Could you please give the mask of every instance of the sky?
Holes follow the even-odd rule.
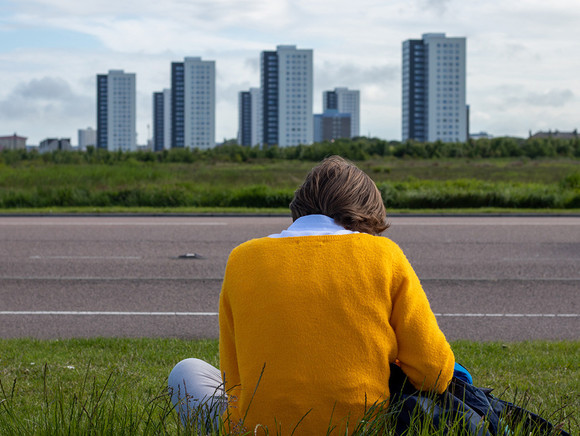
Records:
[[[77,129],[96,126],[96,76],[117,68],[137,75],[137,142],[144,145],[152,135],[152,93],[170,87],[170,64],[192,55],[216,61],[216,140],[236,138],[238,126],[237,92],[259,86],[259,53],[287,44],[314,50],[314,114],[322,111],[322,91],[343,87],[361,90],[361,135],[393,140],[401,140],[401,85],[402,41],[421,38],[423,33],[435,32],[467,39],[467,102],[470,106],[470,131],[522,137],[540,130],[570,131],[580,127],[580,3],[574,0],[278,0],[0,0],[0,136],[18,134],[34,145],[48,137],[67,137],[77,145]]]

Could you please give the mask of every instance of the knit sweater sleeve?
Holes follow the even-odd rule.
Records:
[[[391,323],[397,337],[398,353],[398,359],[403,370],[415,387],[422,390],[434,390],[440,394],[446,389],[452,377],[455,360],[450,346],[438,325],[434,314],[417,276],[407,259],[401,251],[395,273],[393,285]]]
[[[231,401],[235,401],[239,393],[240,385],[240,378],[238,366],[238,358],[235,345],[234,322],[230,298],[230,282],[226,269],[226,274],[220,295],[219,308],[219,341],[220,369],[224,378],[224,386]]]

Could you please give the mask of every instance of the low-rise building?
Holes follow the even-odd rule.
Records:
[[[341,138],[351,138],[351,114],[347,113],[342,113],[335,109],[326,109],[323,114],[314,114],[314,141],[316,142],[329,141]]]
[[[27,138],[19,136],[15,133],[14,135],[8,136],[0,136],[0,150],[6,149],[10,150],[21,149],[26,149],[26,142]]]
[[[476,140],[481,139],[492,139],[493,137],[493,136],[484,131],[480,131],[482,132],[474,133],[470,133],[469,135],[470,139]]]
[[[87,129],[78,129],[78,151],[86,151],[87,146],[91,146],[96,147],[97,141],[97,134],[96,130],[90,127],[85,128]]]
[[[70,138],[60,138],[62,139],[54,138],[48,138],[40,142],[38,150],[40,154],[49,152],[58,151],[71,151],[72,149],[70,141]]]
[[[561,132],[557,130],[553,131],[550,130],[546,132],[541,131],[536,133],[533,135],[530,134],[530,139],[578,139],[578,131],[579,130],[575,129],[571,132]]]

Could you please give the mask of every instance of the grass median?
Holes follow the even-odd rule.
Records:
[[[0,435],[128,434],[183,434],[176,415],[173,411],[165,387],[168,374],[177,362],[186,357],[197,357],[217,366],[219,362],[218,343],[214,340],[144,339],[110,339],[99,338],[45,341],[29,339],[0,339]],[[514,343],[457,341],[452,343],[457,360],[472,371],[475,385],[495,388],[495,396],[514,402],[555,422],[561,422],[571,434],[580,434],[579,412],[580,406],[580,341],[549,342],[545,341],[519,342]]]

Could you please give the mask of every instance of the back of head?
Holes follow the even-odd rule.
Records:
[[[325,159],[310,171],[302,185],[297,189],[290,205],[293,221],[303,216],[314,214],[322,214],[333,218],[335,222],[349,230],[378,235],[388,228],[386,220],[386,211],[380,193],[372,179],[352,163],[338,156],[332,156]]]

